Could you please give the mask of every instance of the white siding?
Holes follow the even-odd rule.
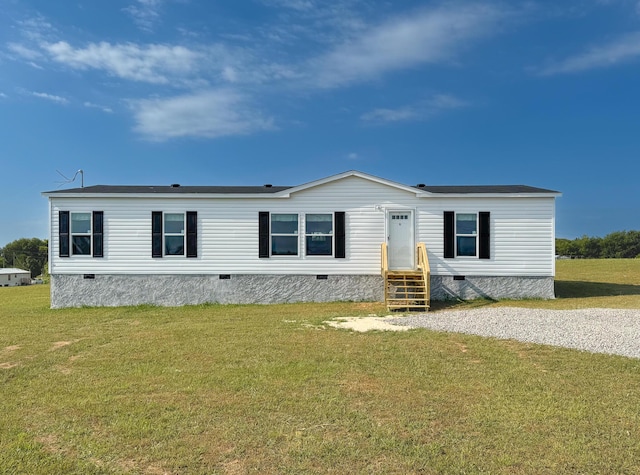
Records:
[[[416,194],[358,177],[352,176],[293,193],[290,198],[208,198],[188,197],[154,198],[146,195],[138,198],[119,198],[113,195],[97,198],[71,198],[51,197],[51,248],[50,273],[55,274],[120,274],[380,274],[380,246],[385,238],[385,209],[416,209],[416,241],[426,242],[433,274],[439,275],[469,275],[502,276],[506,275],[551,276],[554,271],[554,201],[553,197],[535,198],[444,198],[439,195],[427,198],[417,198]],[[463,258],[443,259],[443,211],[470,212],[491,211],[491,259]],[[151,258],[151,211],[177,212],[198,211],[198,258],[173,257]],[[86,256],[58,257],[58,210],[77,212],[104,211],[104,259]],[[300,213],[299,256],[258,259],[258,211]],[[304,255],[304,213],[331,213],[335,211],[346,211],[346,259]]]

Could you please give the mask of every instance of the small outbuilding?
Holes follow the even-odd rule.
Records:
[[[357,171],[350,171],[297,186],[95,186],[46,192],[49,203],[50,228],[49,253],[52,306],[181,305],[207,303],[262,303],[316,301],[385,301],[389,308],[428,309],[431,299],[474,298],[553,298],[555,265],[555,207],[556,191],[521,185],[466,186],[405,185]]]
[[[31,281],[30,271],[20,269],[16,268],[0,268],[0,287],[8,287],[24,285],[29,285]]]

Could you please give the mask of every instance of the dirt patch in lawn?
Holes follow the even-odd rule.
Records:
[[[63,347],[70,345],[74,342],[70,341],[59,341],[53,343],[51,350],[56,350]]]
[[[337,328],[349,329],[357,332],[378,331],[406,331],[410,329],[409,327],[401,326],[392,324],[391,321],[400,317],[387,316],[385,317],[369,316],[367,317],[339,317],[333,320],[325,321],[324,323],[332,327]]]

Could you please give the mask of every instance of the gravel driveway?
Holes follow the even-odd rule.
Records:
[[[422,327],[437,330],[470,334],[558,346],[599,353],[605,353],[640,358],[640,310],[602,309],[557,310],[502,307],[436,312],[391,319],[389,323],[417,328]]]

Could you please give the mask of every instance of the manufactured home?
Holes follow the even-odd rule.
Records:
[[[8,287],[24,285],[29,285],[31,282],[31,276],[30,271],[20,269],[16,268],[0,268],[0,287]]]
[[[405,185],[357,171],[350,171],[297,186],[91,186],[42,193],[49,199],[51,307],[112,306],[147,304],[171,306],[206,303],[264,303],[318,301],[385,301],[390,308],[427,309],[431,300],[484,297],[497,298],[554,298],[555,201],[560,192],[523,185],[477,186],[453,186]]]

